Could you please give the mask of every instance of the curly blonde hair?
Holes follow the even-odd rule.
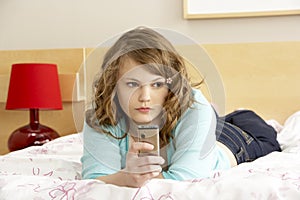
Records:
[[[172,84],[168,84],[169,90],[163,106],[165,112],[161,115],[165,122],[160,131],[160,141],[161,147],[169,143],[172,136],[172,132],[181,116],[186,110],[194,102],[191,91],[192,86],[188,76],[184,60],[177,52],[171,43],[160,34],[152,29],[144,27],[138,27],[123,34],[106,53],[101,67],[102,71],[101,75],[95,82],[94,86],[95,92],[93,102],[92,100],[93,109],[86,114],[91,117],[86,117],[88,124],[97,130],[100,127],[116,126],[120,118],[126,116],[120,107],[115,90],[118,79],[118,74],[119,68],[127,58],[132,59],[138,63],[147,65],[151,72],[162,76],[166,78],[172,78]],[[104,129],[99,130],[115,138],[117,137]],[[127,132],[122,137],[118,137],[119,140],[127,136]]]

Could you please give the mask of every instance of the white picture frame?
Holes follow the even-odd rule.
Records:
[[[199,19],[222,18],[250,17],[274,16],[287,15],[300,15],[300,0],[183,0],[183,15],[184,19]]]

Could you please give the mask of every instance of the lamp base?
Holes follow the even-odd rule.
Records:
[[[59,137],[58,133],[52,129],[46,126],[39,124],[31,124],[24,126],[14,131],[9,138],[8,143],[8,147],[10,151],[13,151],[22,149],[31,146],[37,146],[42,145],[54,139]]]

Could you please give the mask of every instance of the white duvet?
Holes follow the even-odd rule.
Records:
[[[226,171],[216,171],[213,177],[205,179],[197,179],[186,181],[178,181],[155,179],[147,183],[144,187],[138,188],[131,188],[114,186],[95,180],[81,180],[81,166],[80,159],[82,152],[82,147],[81,134],[74,134],[62,137],[48,143],[43,146],[39,146],[31,147],[4,155],[0,157],[0,200],[16,200],[20,199],[31,200],[45,200],[49,199],[62,200],[83,199],[81,200],[104,199],[114,200],[119,199],[145,200],[200,199],[257,199],[261,200],[264,199],[273,200],[277,199],[300,200],[300,112],[297,112],[288,119],[278,135],[278,139],[284,152],[275,152],[249,163],[245,163]]]

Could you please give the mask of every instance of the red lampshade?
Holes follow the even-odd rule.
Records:
[[[9,89],[6,105],[6,109],[26,109],[30,108],[47,109],[62,109],[62,105],[61,96],[58,77],[57,67],[55,64],[35,63],[21,63],[17,64],[12,65]]]
[[[12,65],[9,88],[6,105],[6,109],[29,109],[30,119],[29,124],[19,128],[14,131],[9,138],[8,143],[8,147],[10,151],[18,150],[33,145],[41,145],[60,136],[58,134],[55,130],[39,123],[39,109],[48,110],[55,110],[62,109],[62,103],[57,68],[56,64],[34,63],[21,63]]]

